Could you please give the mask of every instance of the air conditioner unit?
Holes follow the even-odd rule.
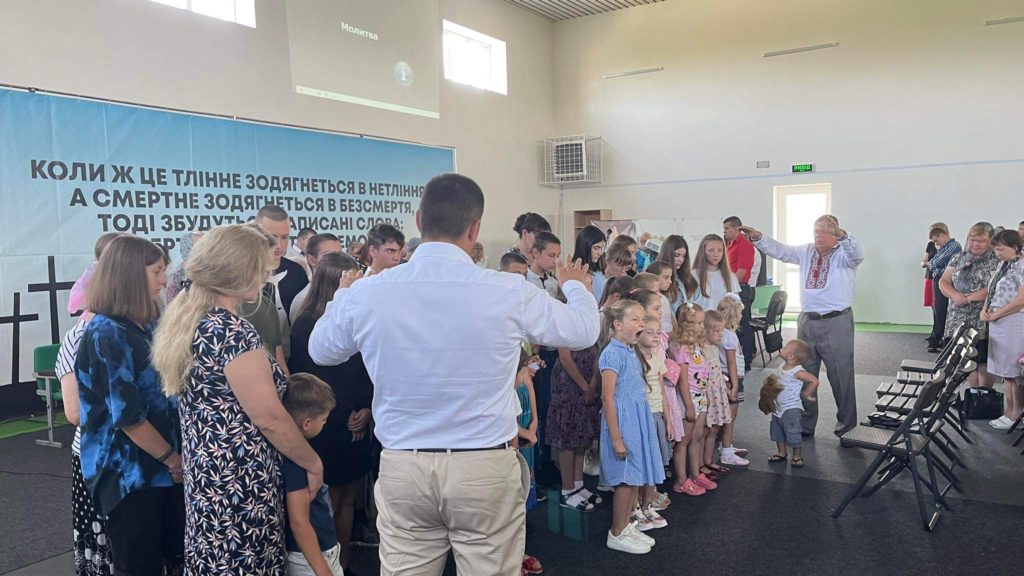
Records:
[[[540,168],[540,183],[545,186],[555,187],[562,186],[596,184],[601,182],[601,138],[583,135],[544,139],[538,143]]]

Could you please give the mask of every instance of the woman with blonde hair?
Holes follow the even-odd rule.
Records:
[[[949,339],[963,322],[980,332],[981,339],[976,344],[978,353],[975,359],[978,367],[970,376],[968,382],[970,387],[992,388],[995,379],[987,372],[988,340],[988,324],[981,319],[982,306],[989,294],[988,284],[1000,262],[991,247],[991,240],[994,234],[993,226],[986,222],[980,222],[971,227],[963,251],[951,260],[939,279],[940,291],[949,299],[947,320],[945,326],[944,338]]]
[[[186,497],[186,572],[190,574],[285,574],[285,549],[279,452],[307,471],[311,496],[322,486],[322,464],[280,402],[286,382],[282,370],[261,343],[261,339],[251,324],[236,313],[240,305],[257,301],[272,265],[264,234],[249,225],[236,225],[214,228],[196,243],[186,267],[188,282],[168,308],[156,336],[154,362],[163,379],[165,394],[178,399],[182,426],[182,451]]]

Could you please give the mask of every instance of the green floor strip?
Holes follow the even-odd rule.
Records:
[[[855,330],[858,332],[875,332],[929,334],[931,331],[931,325],[925,325],[901,324],[881,323],[855,323]],[[783,315],[783,327],[790,328],[796,329],[797,325],[797,314],[787,314]]]
[[[8,438],[24,434],[47,430],[47,424],[46,415],[17,420],[0,424],[0,439]],[[69,425],[63,414],[55,414],[55,427]]]

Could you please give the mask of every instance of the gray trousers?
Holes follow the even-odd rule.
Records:
[[[837,424],[834,431],[839,434],[857,426],[857,402],[855,388],[854,349],[854,320],[852,310],[834,317],[825,319],[812,319],[805,313],[801,313],[798,320],[798,338],[806,342],[812,349],[811,357],[803,364],[804,369],[815,376],[819,376],[822,361],[824,361],[830,385],[837,403]],[[818,416],[818,403],[804,400],[804,411],[802,417],[803,433],[813,434],[816,427]]]

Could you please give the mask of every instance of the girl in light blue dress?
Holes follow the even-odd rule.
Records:
[[[602,325],[602,343],[606,343],[602,351],[599,362],[602,380],[603,417],[601,435],[601,462],[602,476],[607,484],[615,487],[613,506],[613,523],[607,537],[608,548],[635,554],[643,554],[649,552],[654,543],[653,539],[639,531],[631,516],[637,504],[639,486],[661,484],[664,480],[664,464],[657,448],[657,434],[651,410],[647,400],[647,386],[640,360],[634,347],[645,326],[644,308],[639,303],[629,300],[617,302],[605,310]]]

